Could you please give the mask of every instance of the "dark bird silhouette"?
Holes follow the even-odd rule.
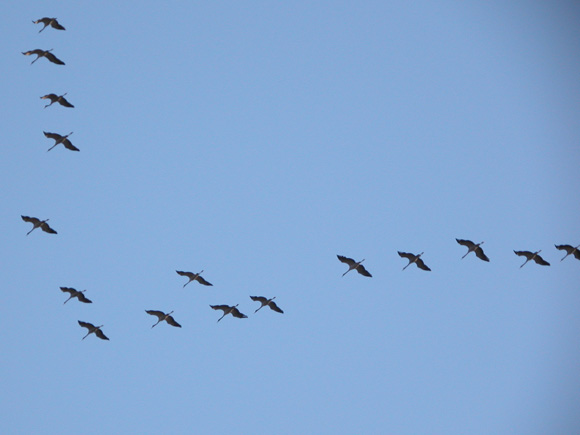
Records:
[[[182,276],[185,276],[189,278],[189,281],[182,286],[184,287],[188,284],[193,281],[197,281],[201,284],[205,285],[206,286],[210,286],[214,285],[210,283],[204,279],[200,274],[204,272],[203,270],[198,273],[187,272],[181,271],[176,271],[176,273]]]
[[[109,340],[109,338],[105,336],[101,329],[104,325],[96,326],[90,323],[81,321],[79,320],[78,322],[81,327],[87,328],[89,332],[82,338],[83,340],[89,335],[94,332],[96,336],[103,340]]]
[[[66,107],[73,108],[75,107],[63,97],[68,94],[64,94],[59,96],[53,93],[51,93],[44,96],[40,97],[40,99],[50,99],[51,103],[49,104],[44,106],[44,108],[46,108],[57,102],[61,105]]]
[[[476,244],[469,240],[457,239],[455,240],[461,245],[466,246],[468,249],[467,253],[462,257],[462,259],[466,257],[470,252],[475,252],[476,256],[482,260],[488,262],[489,262],[489,258],[484,253],[482,248],[480,246],[485,242],[482,242],[478,244]]]
[[[342,276],[346,275],[350,270],[356,269],[358,273],[364,276],[368,277],[372,277],[372,276],[365,268],[361,263],[366,260],[364,259],[358,262],[350,258],[344,256],[338,255],[337,254],[337,258],[342,262],[348,265],[350,267],[349,268]]]
[[[566,251],[566,255],[560,260],[562,261],[568,256],[573,254],[576,259],[580,260],[580,250],[577,248],[580,248],[580,245],[574,247],[570,245],[555,245],[555,246],[558,250],[562,250]]]
[[[414,263],[421,269],[427,271],[431,271],[431,269],[427,266],[426,265],[420,257],[424,252],[419,253],[421,254],[416,255],[411,253],[407,253],[398,251],[398,255],[403,258],[407,258],[410,262],[402,269],[405,270],[410,264]]]
[[[67,149],[74,151],[79,151],[79,149],[74,146],[70,141],[68,137],[74,133],[72,132],[65,136],[59,135],[61,134],[47,132],[43,132],[45,136],[46,137],[55,140],[55,144],[47,150],[47,152],[51,150],[59,144],[63,144]]]
[[[50,26],[55,29],[60,30],[66,30],[63,26],[59,24],[56,18],[53,18],[45,17],[32,22],[35,24],[41,23],[45,25],[44,26],[38,33],[42,32],[47,26]]]
[[[28,235],[35,229],[40,227],[43,231],[52,234],[57,234],[57,232],[50,227],[46,222],[50,219],[42,220],[42,221],[39,219],[34,217],[24,216],[21,215],[22,220],[33,224],[33,228],[26,234]]]
[[[60,287],[61,291],[67,293],[69,293],[69,298],[62,304],[65,304],[71,299],[75,297],[81,302],[86,303],[92,303],[92,301],[87,298],[86,298],[83,293],[87,290],[79,291],[75,290],[77,289],[65,287]]]
[[[166,314],[164,312],[155,310],[146,310],[146,313],[156,316],[158,319],[157,323],[155,323],[152,327],[152,328],[158,324],[159,323],[165,320],[168,324],[172,325],[172,326],[181,328],[181,325],[175,321],[173,317],[170,315],[174,312],[172,311]]]
[[[47,58],[50,62],[60,65],[65,65],[65,63],[59,59],[54,55],[50,52],[54,49],[47,50],[35,49],[36,50],[31,50],[26,52],[22,52],[22,54],[27,56],[32,55],[37,55],[37,58],[32,61],[31,65],[36,62],[39,58],[43,57]]]
[[[514,249],[514,253],[519,256],[523,256],[526,257],[526,261],[519,267],[522,268],[528,261],[533,260],[538,264],[545,266],[550,266],[550,264],[542,258],[539,254],[540,250],[533,253],[529,251],[515,251]]]
[[[224,317],[228,314],[230,314],[235,317],[240,318],[247,318],[247,316],[241,313],[237,308],[238,304],[234,306],[224,305],[210,305],[211,308],[215,310],[221,310],[225,313],[218,319],[217,323],[218,322]]]
[[[283,310],[280,309],[273,300],[277,297],[270,298],[272,299],[267,299],[266,297],[256,296],[250,296],[250,297],[253,301],[257,301],[261,303],[261,305],[257,310],[256,308],[255,313],[265,306],[269,306],[272,310],[277,312],[279,313],[283,313]]]

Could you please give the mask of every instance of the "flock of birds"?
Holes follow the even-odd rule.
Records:
[[[349,266],[342,276],[353,270],[366,277],[373,277],[362,264],[363,260],[359,261],[340,255],[336,255],[339,261]],[[68,139],[72,132],[67,135],[61,135],[56,133],[44,132],[45,137],[56,141],[47,151],[51,150],[59,144],[72,151],[80,151]],[[473,251],[480,260],[490,262],[481,246],[483,242],[477,244],[469,240],[456,239],[457,243],[468,249],[463,258]],[[42,57],[57,65],[66,65],[52,53],[53,50],[36,49],[21,53],[26,56],[34,55],[38,56],[30,63],[33,64]],[[408,264],[403,267],[403,271],[412,264],[425,271],[432,271],[421,258],[424,253],[416,254],[398,251],[399,256],[408,260]],[[49,234],[58,234],[55,230],[49,226],[48,219],[43,220],[33,217],[21,215],[22,220],[34,225],[27,235],[38,228]],[[147,314],[157,317],[157,321],[152,328],[164,321],[173,327],[182,327],[172,316],[173,311],[167,313],[157,310],[144,310]],[[247,318],[247,316],[239,311],[238,304],[233,306],[227,305],[209,305],[213,310],[221,310],[224,314],[216,321],[220,321],[229,314],[237,318]],[[532,260],[540,265],[549,266],[550,264],[539,255],[540,251],[514,251],[515,255],[527,258],[520,268]],[[74,298],[83,303],[93,303],[85,295],[86,290],[79,291],[70,287],[60,287],[61,291],[69,295],[64,304]],[[66,93],[62,95],[51,93],[39,98],[51,101],[44,108],[49,107],[56,103],[68,108],[75,108],[65,97]],[[78,320],[78,324],[89,331],[82,339],[94,333],[97,337],[103,340],[110,340],[101,329],[104,325],[96,326],[91,323]],[[255,313],[265,306],[278,313],[284,313],[274,302],[275,297],[271,298],[260,296],[249,296],[252,300],[261,304]],[[181,276],[186,276],[188,280],[183,287],[194,281],[206,286],[213,286],[201,276],[202,271],[198,273],[183,271],[175,271]],[[55,18],[45,17],[32,22],[36,24],[44,24],[40,32],[49,27],[59,30],[66,30]],[[580,246],[565,245],[554,245],[559,250],[565,251],[566,255],[560,261],[571,255],[580,260]]]
[[[66,64],[52,53],[53,49],[48,50],[36,49],[21,53],[26,56],[36,55],[31,65],[43,57],[56,65],[64,65]],[[22,220],[33,225],[27,235],[38,228],[47,233],[52,234],[58,234],[48,223],[49,218],[43,220],[33,217],[21,215]],[[68,138],[72,132],[67,135],[61,135],[57,133],[44,132],[45,137],[56,141],[47,151],[51,150],[59,144],[72,151],[79,151]],[[157,317],[157,321],[151,328],[164,321],[173,327],[182,327],[172,316],[173,311],[167,313],[157,310],[144,310],[147,314]],[[213,310],[220,310],[224,313],[217,321],[221,321],[228,313],[237,318],[247,318],[247,316],[239,311],[238,304],[234,306],[226,305],[209,305]],[[61,291],[69,295],[64,304],[74,298],[83,303],[93,303],[85,295],[86,290],[80,291],[70,287],[60,287]],[[56,103],[68,108],[75,108],[65,97],[66,93],[62,95],[51,93],[39,98],[51,101],[43,108],[47,108]],[[110,340],[101,329],[104,325],[96,326],[91,323],[79,320],[78,324],[89,331],[82,339],[94,333],[97,337],[103,340]],[[261,296],[249,296],[253,301],[260,302],[260,307],[255,312],[266,306],[279,313],[284,311],[278,307],[274,301],[275,298],[268,298]],[[197,273],[182,271],[175,271],[180,275],[190,278],[183,287],[195,280],[204,286],[213,286],[201,276],[202,271]],[[36,24],[44,24],[40,32],[49,27],[59,30],[67,30],[54,18],[45,17],[32,22]]]
[[[484,242],[477,244],[469,240],[460,239],[456,239],[457,243],[468,248],[467,252],[463,255],[462,259],[466,257],[469,253],[474,252],[477,257],[484,261],[489,262],[489,259],[481,247]],[[349,269],[343,273],[344,277],[350,270],[355,270],[362,275],[368,277],[372,277],[371,273],[366,270],[362,263],[364,259],[358,262],[353,259],[337,254],[338,259],[349,266]],[[425,271],[432,271],[420,257],[425,253],[415,254],[398,251],[399,256],[408,260],[408,264],[404,266],[402,271],[412,264]],[[521,268],[530,261],[534,261],[538,264],[545,266],[550,266],[550,263],[543,259],[539,254],[541,250],[535,252],[527,251],[513,251],[518,256],[525,257],[526,261],[519,267]],[[562,261],[571,254],[580,261],[580,245],[574,246],[564,244],[562,245],[555,245],[556,249],[567,252],[561,260]]]

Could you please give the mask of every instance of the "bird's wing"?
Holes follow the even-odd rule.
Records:
[[[237,308],[233,308],[232,312],[231,313],[234,317],[241,318],[247,318],[247,316],[241,313]]]
[[[278,307],[275,302],[271,301],[269,304],[269,307],[273,310],[279,313],[284,313],[283,310]]]
[[[459,243],[461,245],[465,246],[469,248],[473,246],[475,244],[472,241],[460,239],[456,239],[457,243]]]
[[[180,271],[176,271],[176,273],[182,276],[186,276],[190,278],[193,278],[194,274],[191,272]]]
[[[416,255],[410,253],[402,252],[398,251],[398,255],[403,258],[407,258],[408,260],[412,261],[415,259]]]
[[[72,288],[64,287],[60,287],[60,288],[62,292],[66,292],[72,295],[77,293],[78,291],[76,289]]]
[[[250,296],[250,297],[253,301],[257,301],[263,304],[265,304],[266,303],[268,299],[264,297],[258,296]]]
[[[426,271],[431,271],[431,270],[424,262],[420,257],[419,259],[417,259],[416,263],[419,268]]]
[[[79,325],[82,327],[88,328],[89,330],[94,329],[94,325],[90,323],[81,321],[78,321]]]
[[[62,138],[62,136],[56,133],[47,132],[43,132],[45,136],[45,137],[50,138],[56,140],[61,140]]]
[[[22,220],[23,220],[26,222],[33,223],[31,224],[37,225],[41,222],[40,221],[38,218],[26,216],[21,216]]]
[[[55,18],[51,23],[51,26],[56,29],[61,30],[66,30],[62,25],[61,26]]]
[[[59,101],[59,105],[60,104],[66,107],[74,108],[74,106],[63,97],[61,97]]]
[[[225,312],[229,310],[231,307],[227,305],[210,305],[211,308],[215,310],[221,310]]]
[[[25,55],[30,55],[35,54],[39,56],[40,56],[44,54],[44,50],[38,49],[34,49],[36,50],[30,50],[26,52],[22,53]]]
[[[486,256],[481,247],[477,247],[475,251],[477,257],[484,261],[489,262],[489,258]]]
[[[87,298],[86,297],[82,292],[79,292],[77,296],[77,297],[80,302],[87,303],[92,303],[92,301]]]
[[[167,323],[175,327],[181,327],[181,325],[180,324],[176,322],[172,316],[168,316],[166,319]]]
[[[71,140],[66,139],[61,143],[68,149],[74,151],[79,151],[79,149],[74,146],[70,141]]]
[[[533,256],[534,254],[529,251],[515,251],[514,249],[514,253],[519,256],[523,256],[527,258],[529,261]]]
[[[340,261],[349,265],[350,266],[356,263],[353,259],[344,256],[338,255],[337,256],[337,257]]]
[[[543,259],[540,255],[536,255],[534,258],[534,261],[538,264],[545,266],[550,266],[550,263],[549,263]]]
[[[195,279],[201,284],[207,286],[211,286],[214,285],[210,283],[203,278],[204,277],[199,276]]]
[[[63,65],[65,65],[65,63],[59,59],[53,54],[49,52],[46,52],[44,55],[48,60],[56,64]]]
[[[53,229],[45,222],[44,221],[41,225],[41,229],[45,232],[53,234],[57,234],[57,232]]]
[[[574,255],[575,258],[580,260],[580,250],[576,249],[578,250],[575,250],[573,255]]]
[[[368,277],[372,277],[372,276],[365,268],[361,263],[360,265],[358,265],[356,269],[358,273],[359,273],[364,276]]]
[[[146,310],[146,314],[147,313],[151,315],[157,316],[160,320],[164,318],[166,314],[160,311],[154,310]]]
[[[59,97],[55,94],[51,93],[52,94],[48,94],[42,97],[39,98],[42,99],[49,99],[53,102],[57,100],[58,98]]]
[[[555,247],[559,250],[563,250],[567,252],[567,254],[571,254],[575,248],[570,245],[555,245]]]
[[[109,338],[105,336],[101,329],[97,329],[95,332],[96,336],[103,340],[109,340]]]

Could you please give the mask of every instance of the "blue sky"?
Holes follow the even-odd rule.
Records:
[[[551,434],[576,432],[580,429],[579,261],[571,257],[562,262],[554,244],[579,244],[580,82],[580,7],[574,2],[310,2],[54,2],[26,1],[6,5],[1,61],[4,80],[3,200],[0,204],[3,296],[0,416],[1,433],[221,433],[229,429],[241,433]],[[373,278],[348,273],[336,254],[363,259]],[[22,56],[21,51],[53,48],[65,67]],[[58,236],[30,230],[19,215],[48,218]],[[455,237],[481,242],[491,262],[483,263],[455,242]],[[421,252],[432,273],[406,266],[396,251]],[[220,318],[209,304],[237,304],[249,319]],[[59,286],[82,288],[94,304],[66,303]],[[68,133],[79,154],[52,145],[42,131]],[[512,250],[540,250],[551,266],[527,265]],[[159,324],[144,310],[173,311],[181,329]],[[285,314],[259,308],[249,295],[274,296]],[[63,92],[76,108],[50,107],[39,96]],[[101,324],[110,342],[87,336],[77,320]],[[174,270],[201,271],[213,287],[190,284]],[[63,32],[30,23],[44,16],[57,17],[67,30]]]

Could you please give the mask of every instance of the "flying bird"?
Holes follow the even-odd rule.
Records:
[[[469,253],[474,251],[477,257],[484,261],[489,262],[489,258],[484,253],[482,248],[480,246],[485,242],[482,242],[478,244],[476,244],[469,240],[457,239],[455,240],[461,245],[466,246],[468,249],[467,253],[462,257],[462,259],[466,257]]]
[[[533,260],[538,264],[545,266],[550,266],[550,264],[542,258],[539,254],[540,250],[533,253],[529,251],[515,251],[514,249],[514,253],[519,256],[523,256],[526,257],[526,261],[519,267],[522,268],[528,261]]]
[[[87,328],[89,332],[82,338],[83,340],[89,335],[94,332],[96,336],[103,340],[109,340],[109,338],[105,336],[101,329],[104,325],[96,326],[90,323],[81,321],[79,320],[78,322],[81,327]]]
[[[218,319],[217,323],[218,322],[224,317],[228,314],[232,314],[232,316],[239,318],[247,318],[247,316],[241,313],[237,308],[238,304],[234,306],[224,305],[210,305],[211,308],[215,310],[221,310],[225,313]]]
[[[348,265],[349,269],[345,272],[344,272],[342,276],[346,275],[350,270],[356,269],[358,273],[364,276],[368,277],[372,277],[372,276],[365,268],[361,263],[366,260],[364,260],[364,259],[358,262],[350,258],[344,256],[338,255],[337,254],[337,258],[342,262]]]
[[[81,302],[86,303],[91,303],[93,302],[84,296],[86,295],[82,294],[87,290],[77,291],[76,289],[72,288],[64,287],[60,287],[61,291],[67,293],[69,293],[70,297],[62,304],[65,304],[71,299],[75,297]]]
[[[426,265],[420,257],[424,252],[419,253],[421,254],[416,255],[411,253],[407,253],[398,251],[398,255],[403,258],[407,258],[410,262],[401,270],[405,270],[410,264],[414,263],[421,269],[427,271],[431,271],[431,269],[427,266]]]
[[[27,56],[32,55],[37,55],[37,58],[32,61],[31,65],[36,62],[39,58],[43,57],[47,58],[50,62],[60,65],[65,65],[65,63],[59,59],[54,55],[50,52],[54,49],[47,50],[35,49],[36,50],[31,50],[26,52],[22,52],[22,54]]]
[[[155,310],[146,310],[146,313],[156,316],[158,319],[157,323],[155,323],[152,327],[152,328],[158,324],[159,323],[165,320],[168,324],[172,325],[172,326],[181,328],[181,325],[175,321],[173,317],[170,315],[174,312],[172,311],[166,314],[164,312]]]
[[[59,24],[56,18],[53,18],[45,17],[32,22],[35,24],[41,23],[45,25],[44,26],[38,33],[42,32],[47,26],[50,26],[58,30],[66,30],[63,26]]]
[[[63,106],[71,108],[75,107],[63,97],[68,94],[65,94],[59,96],[53,93],[51,93],[44,96],[40,97],[40,99],[50,99],[51,103],[43,107],[46,108],[57,102]]]
[[[40,227],[43,231],[52,234],[57,234],[57,232],[50,227],[46,222],[50,219],[42,220],[42,221],[39,219],[34,217],[24,216],[21,215],[22,220],[33,224],[33,228],[26,234],[28,235],[35,229]]]
[[[555,247],[559,250],[563,250],[567,252],[567,254],[560,260],[562,261],[568,256],[573,254],[576,259],[580,260],[580,250],[578,249],[580,245],[574,247],[570,245],[555,245]]]
[[[274,297],[268,300],[266,297],[256,296],[250,296],[250,298],[254,301],[260,302],[261,306],[257,309],[256,308],[255,313],[265,306],[269,306],[272,310],[277,312],[279,313],[283,313],[283,310],[280,309],[273,300],[276,298]]]
[[[51,150],[59,144],[63,144],[67,149],[74,151],[79,151],[79,149],[74,146],[70,141],[68,137],[74,133],[72,132],[65,136],[59,135],[61,134],[47,132],[43,132],[45,136],[46,137],[55,140],[55,144],[47,150],[47,152]]]
[[[185,284],[182,286],[184,287],[188,284],[193,281],[197,281],[201,284],[205,285],[206,286],[212,286],[214,285],[210,283],[204,279],[200,274],[204,272],[203,270],[198,273],[187,272],[181,271],[176,271],[179,275],[188,277],[189,281]]]

